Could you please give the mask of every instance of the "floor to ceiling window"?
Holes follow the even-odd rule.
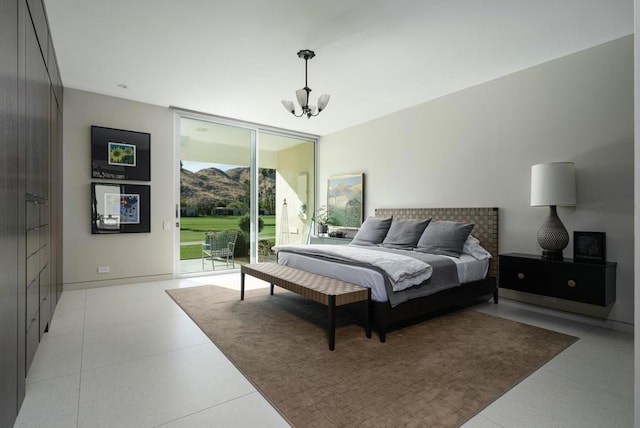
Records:
[[[179,203],[176,209],[179,226],[179,259],[177,263],[179,274],[191,274],[239,268],[242,263],[276,260],[271,247],[277,243],[305,243],[308,239],[315,199],[315,139],[308,136],[291,134],[278,130],[260,128],[244,123],[194,115],[178,114],[177,119],[180,167]]]

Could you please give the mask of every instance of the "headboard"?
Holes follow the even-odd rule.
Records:
[[[488,207],[486,208],[379,208],[375,209],[375,216],[390,216],[402,218],[415,219],[431,218],[437,221],[452,221],[470,223],[475,225],[471,233],[475,237],[480,240],[480,244],[491,253],[492,257],[489,268],[489,276],[497,277],[498,267],[498,227],[499,211],[497,207]]]

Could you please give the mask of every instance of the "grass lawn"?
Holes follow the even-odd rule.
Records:
[[[235,229],[239,228],[238,223],[242,216],[208,216],[204,217],[182,217],[180,220],[181,224],[180,231],[180,242],[200,242],[204,241],[204,235],[207,231]],[[275,216],[261,216],[264,224],[264,228],[259,234],[260,239],[267,239],[271,237],[275,237]]]
[[[205,217],[182,217],[180,220],[181,225],[180,232],[180,239],[181,243],[191,242],[198,243],[193,245],[181,245],[180,250],[180,260],[192,259],[201,257],[201,244],[204,240],[205,233],[209,231],[219,230],[238,229],[241,216],[207,216]],[[264,225],[263,229],[259,234],[259,239],[275,239],[275,216],[261,216]]]
[[[180,246],[180,260],[196,259],[202,257],[202,249],[201,245],[189,245],[185,246]]]

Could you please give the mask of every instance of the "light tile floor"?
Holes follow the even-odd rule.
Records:
[[[56,309],[49,332],[43,337],[27,377],[26,396],[14,427],[288,427],[286,422],[165,293],[166,289],[214,283],[239,290],[239,277],[237,273],[64,292]],[[464,428],[534,427],[633,427],[633,337],[630,327],[611,330],[603,322],[541,309],[503,299],[500,304],[485,303],[475,308],[480,311],[577,336],[581,339],[526,379],[465,424]],[[247,288],[267,287],[266,283],[247,276]]]

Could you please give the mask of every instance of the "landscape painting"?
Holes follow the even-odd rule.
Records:
[[[327,188],[327,206],[329,213],[329,217],[328,224],[335,227],[352,228],[359,228],[363,222],[364,208],[364,173],[357,174],[349,174],[329,177]]]

